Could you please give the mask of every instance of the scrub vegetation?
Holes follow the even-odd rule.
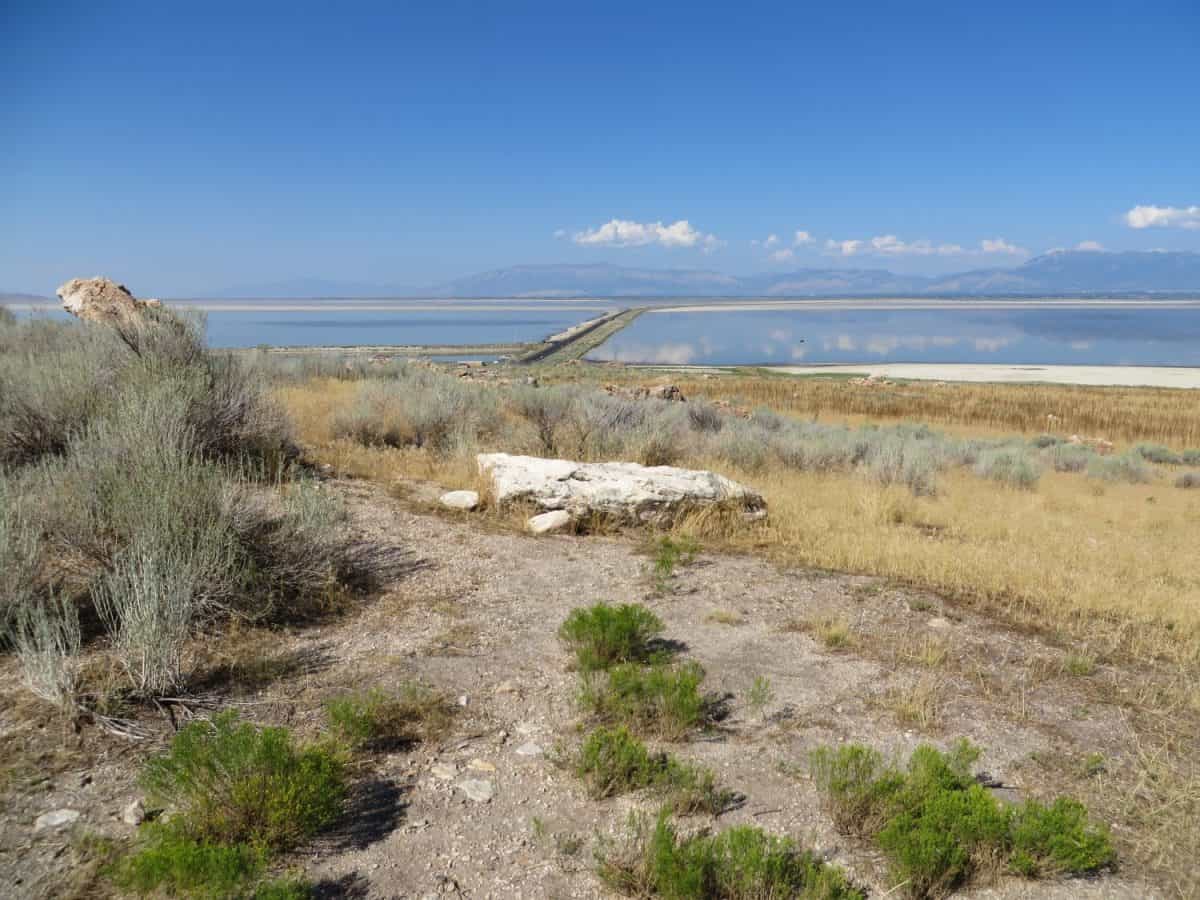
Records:
[[[341,472],[388,481],[398,476],[432,478],[450,486],[477,486],[474,452],[497,451],[597,460],[618,458],[712,469],[756,488],[768,499],[769,519],[751,530],[715,517],[684,519],[670,541],[703,540],[707,547],[751,550],[785,562],[886,577],[929,588],[1026,626],[1089,641],[1136,658],[1166,657],[1190,665],[1200,662],[1200,587],[1188,561],[1197,512],[1186,491],[1193,481],[1177,470],[1196,450],[1161,451],[1159,440],[1183,447],[1200,442],[1191,394],[1183,391],[1020,386],[908,384],[889,388],[857,386],[838,379],[789,378],[748,372],[675,382],[688,397],[688,403],[629,398],[620,392],[637,377],[618,369],[573,366],[542,371],[543,387],[462,379],[415,364],[314,362],[261,358],[306,443]],[[1089,438],[1139,438],[1142,449],[1120,448],[1106,456],[1098,442],[1068,442],[1075,431]],[[431,440],[425,409],[456,410]],[[389,409],[388,440],[372,438],[378,409]],[[598,374],[617,388],[611,394],[594,381]],[[416,409],[412,425],[402,408]]]

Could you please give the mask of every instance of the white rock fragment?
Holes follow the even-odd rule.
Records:
[[[529,757],[535,757],[540,756],[544,753],[544,749],[535,742],[529,741],[516,748],[515,753],[522,756]]]
[[[58,829],[74,823],[80,818],[81,814],[78,810],[64,808],[41,814],[34,822],[34,831],[42,831],[46,829]]]
[[[466,511],[475,510],[479,504],[479,495],[476,491],[464,490],[456,490],[444,493],[440,496],[439,501],[442,506],[451,509]]]
[[[493,798],[495,791],[494,785],[491,781],[484,779],[464,779],[456,785],[468,798],[476,802],[484,803],[488,802]]]
[[[555,510],[531,517],[526,524],[529,531],[533,534],[544,534],[560,530],[568,526],[571,521],[571,515],[563,510]]]
[[[122,820],[125,824],[136,827],[144,821],[145,817],[145,812],[143,804],[140,799],[134,799],[123,809],[122,816]]]

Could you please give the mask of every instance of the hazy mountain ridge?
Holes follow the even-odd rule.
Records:
[[[195,295],[207,298],[467,298],[476,297],[583,298],[760,297],[993,295],[1124,294],[1171,292],[1200,294],[1200,253],[1184,251],[1054,251],[1031,259],[1016,267],[976,269],[935,277],[898,274],[882,268],[814,268],[739,276],[701,269],[625,267],[606,263],[519,265],[470,275],[430,287],[300,278],[228,288]],[[51,298],[16,292],[0,293],[0,303],[53,302]]]
[[[979,269],[935,277],[896,274],[885,269],[855,269],[811,268],[741,277],[703,270],[626,268],[609,264],[520,266],[482,273],[446,283],[428,292],[435,297],[528,296],[557,296],[736,297],[912,294],[925,295],[1045,294],[1115,292],[1200,292],[1200,252],[1131,252],[1057,251],[1033,258],[1017,267]]]

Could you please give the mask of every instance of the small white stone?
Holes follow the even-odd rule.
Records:
[[[527,529],[534,534],[542,534],[560,530],[570,524],[571,518],[570,514],[563,510],[556,510],[531,517],[527,522]]]
[[[145,817],[145,811],[141,799],[133,799],[124,809],[122,815],[122,820],[128,825],[136,827],[144,821]]]
[[[453,764],[436,764],[431,767],[430,772],[433,777],[439,780],[446,781],[453,780],[457,774],[457,766]]]
[[[45,813],[38,817],[35,821],[34,827],[35,831],[41,831],[48,828],[55,829],[72,824],[80,818],[81,812],[64,808]]]
[[[931,619],[927,623],[928,627],[938,629],[943,629],[951,627],[951,623],[946,618],[938,616]]]
[[[478,492],[467,490],[457,490],[442,494],[439,499],[440,504],[447,508],[466,511],[472,511],[478,507],[480,498]]]
[[[515,751],[518,755],[529,757],[541,756],[544,752],[543,748],[535,742],[530,741],[525,743],[518,747]]]
[[[493,798],[495,791],[493,783],[485,779],[464,779],[457,785],[468,798],[476,802],[484,803],[488,802]]]

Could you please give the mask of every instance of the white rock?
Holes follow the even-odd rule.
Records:
[[[42,814],[35,820],[34,831],[41,831],[47,829],[57,829],[72,824],[80,818],[81,813],[76,810],[63,808]]]
[[[453,780],[457,775],[457,766],[453,764],[439,764],[432,765],[430,771],[431,775],[438,780],[447,781]]]
[[[122,820],[128,825],[136,827],[144,821],[145,817],[145,811],[141,799],[133,799],[124,809],[122,813]]]
[[[531,741],[523,744],[516,749],[515,753],[522,756],[531,757],[541,756],[544,752],[543,747]]]
[[[447,508],[468,511],[475,510],[479,504],[479,495],[476,491],[464,490],[458,490],[443,493],[439,499],[440,504]]]
[[[665,466],[647,467],[631,462],[590,463],[495,453],[477,455],[480,470],[491,477],[497,502],[502,505],[519,501],[531,501],[543,510],[568,512],[575,518],[594,512],[602,512],[624,520],[659,522],[670,519],[677,511],[695,506],[728,503],[751,513],[765,508],[761,495],[714,472]]]
[[[564,510],[555,510],[531,517],[526,524],[529,531],[534,534],[542,534],[560,530],[570,524],[572,515]]]
[[[493,783],[485,779],[463,779],[457,785],[468,798],[476,802],[484,803],[488,802],[493,798],[495,791]]]

